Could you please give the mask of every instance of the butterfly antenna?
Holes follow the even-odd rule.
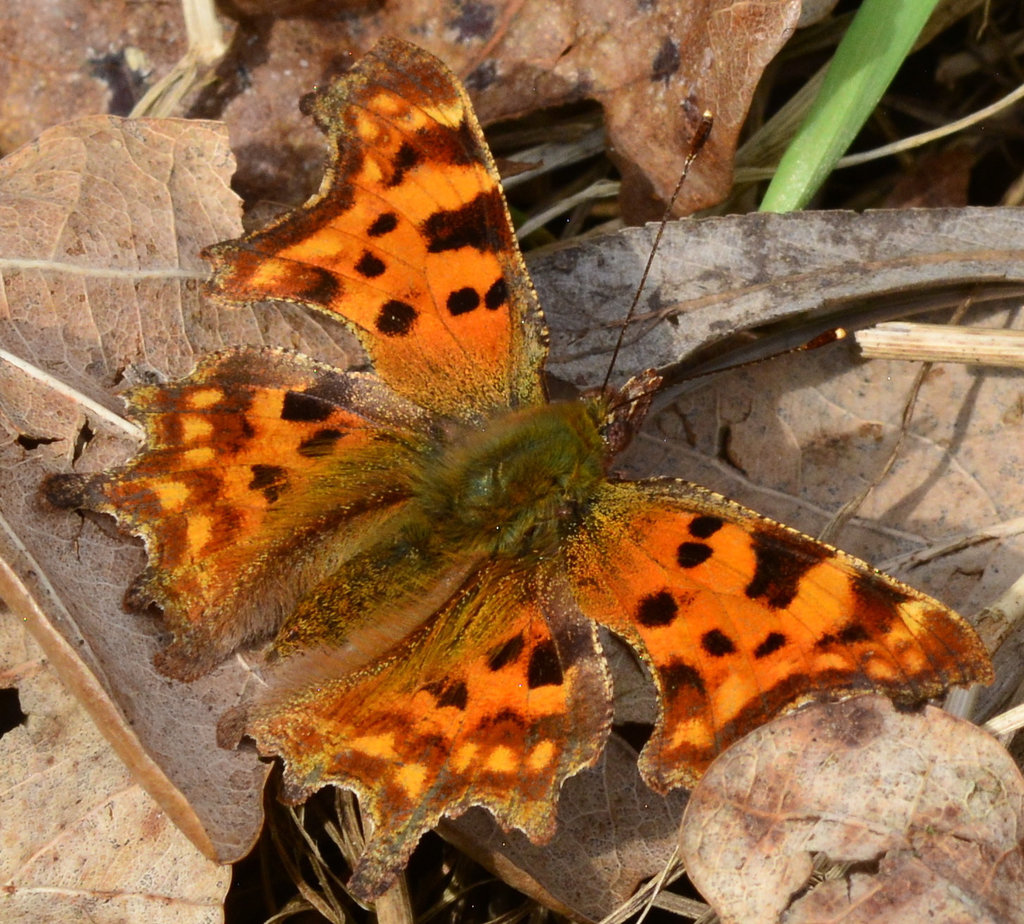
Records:
[[[619,353],[624,342],[625,333],[637,309],[666,226],[671,219],[674,206],[679,196],[691,165],[701,151],[712,129],[713,117],[709,111],[705,111],[691,140],[689,149],[680,176],[662,217],[643,272],[630,306],[622,323],[602,387],[603,391],[607,390]]]

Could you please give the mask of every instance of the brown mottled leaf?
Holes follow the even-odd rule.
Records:
[[[240,183],[248,198],[269,198],[293,203],[315,188],[323,144],[294,108],[294,99],[348,66],[385,34],[415,42],[441,57],[465,80],[483,124],[546,108],[592,99],[604,108],[609,148],[624,177],[623,205],[635,221],[658,216],[676,184],[692,133],[705,108],[716,114],[714,131],[682,194],[680,214],[722,200],[732,183],[732,155],[755,88],[763,70],[794,29],[800,6],[798,2],[703,0],[682,4],[655,4],[634,0],[589,5],[557,4],[542,0],[472,4],[418,0],[370,8],[353,18],[310,14],[302,18],[257,21],[251,40],[234,43],[235,69],[248,77],[222,112],[239,146]]]
[[[847,924],[882,921],[975,921],[1008,922],[1024,920],[1020,899],[1024,885],[1024,852],[1019,837],[1024,818],[1024,779],[1006,751],[988,733],[929,706],[922,714],[898,713],[886,698],[867,695],[837,705],[811,705],[756,730],[720,757],[692,794],[681,829],[680,851],[692,879],[726,924],[840,920]],[[815,856],[853,865],[841,876],[821,882],[810,881]]]
[[[127,381],[186,372],[197,353],[236,339],[261,340],[265,331],[245,312],[221,319],[201,311],[196,289],[206,267],[197,256],[199,245],[235,232],[237,209],[227,185],[231,164],[223,128],[201,122],[127,122],[111,117],[93,117],[49,132],[0,163],[0,348],[0,429],[0,467],[10,475],[0,482],[0,595],[28,626],[54,664],[146,788],[209,855],[233,859],[245,853],[259,829],[261,814],[258,796],[266,770],[250,756],[218,750],[213,733],[223,703],[236,695],[245,673],[234,663],[198,685],[176,684],[157,674],[151,663],[161,632],[154,619],[126,616],[120,603],[124,590],[144,561],[138,544],[113,536],[109,524],[47,509],[37,498],[38,483],[47,472],[69,468],[101,468],[126,457],[136,443],[114,391]]]
[[[127,115],[153,81],[164,75],[187,49],[182,5],[137,3],[130,0],[113,0],[99,4],[82,2],[5,4],[0,26],[0,44],[4,49],[0,66],[0,156],[8,154],[54,124],[73,118],[96,114]]]
[[[67,691],[26,629],[10,612],[0,607],[0,689],[18,695],[21,722],[0,736],[0,832],[0,919],[11,924],[23,922],[116,924],[125,921],[145,921],[149,924],[214,924],[222,919],[222,905],[230,880],[230,871],[203,857],[138,784],[98,731],[82,707]]]

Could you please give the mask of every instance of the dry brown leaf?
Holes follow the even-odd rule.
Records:
[[[98,3],[72,1],[58,3],[6,3],[0,23],[0,88],[0,155],[7,154],[59,122],[91,114],[127,115],[153,79],[166,73],[186,50],[186,39],[180,3],[139,3],[127,0]]]
[[[98,731],[79,703],[69,694],[19,620],[6,610],[0,610],[0,689],[17,689],[24,720],[0,738],[0,918],[7,924],[54,924],[87,921],[97,924],[144,921],[148,924],[212,924],[222,920],[222,905],[230,880],[230,871],[204,858],[141,788]]]
[[[470,4],[427,0],[385,5],[357,0],[341,5],[310,0],[253,1],[234,5],[244,18],[214,84],[187,97],[193,115],[225,117],[231,127],[242,165],[238,186],[254,197],[295,204],[314,188],[323,160],[322,141],[298,112],[295,101],[315,85],[342,70],[383,35],[403,36],[440,54],[469,82],[484,123],[591,98],[605,109],[611,152],[623,172],[625,210],[637,219],[659,211],[651,195],[666,199],[675,184],[694,124],[705,108],[716,113],[716,130],[684,194],[686,211],[721,200],[730,186],[736,140],[761,73],[796,25],[799,1],[743,3],[715,0],[661,7],[638,0],[617,0],[612,4],[555,4],[542,0]],[[180,5],[66,3],[59,6],[21,4],[0,22],[0,36],[7,53],[0,62],[0,155],[62,120],[94,113],[127,114],[149,87],[169,73],[188,48]]]
[[[617,366],[623,378],[640,368],[669,366],[696,348],[726,340],[743,331],[788,319],[802,322],[792,346],[838,324],[850,328],[943,307],[954,307],[970,296],[978,305],[1003,293],[1012,301],[1024,292],[1024,213],[1019,209],[965,209],[757,214],[668,223]],[[552,373],[575,384],[593,384],[595,357],[610,352],[651,251],[658,227],[652,225],[569,244],[539,255],[529,264],[552,328]]]
[[[590,99],[603,106],[611,153],[623,175],[623,207],[632,220],[657,216],[674,188],[695,127],[705,108],[715,113],[715,129],[681,196],[679,214],[721,201],[731,186],[733,151],[761,72],[794,29],[800,6],[796,1],[742,3],[726,0],[657,5],[638,0],[577,4],[522,0],[477,4],[417,0],[390,4],[347,17],[310,15],[300,19],[261,20],[233,45],[232,68],[245,76],[245,87],[219,113],[230,123],[240,162],[240,185],[247,197],[296,202],[317,185],[322,158],[322,141],[295,109],[294,100],[365,53],[381,36],[390,35],[413,41],[443,58],[465,80],[483,124],[541,109]]]
[[[265,770],[251,756],[218,750],[213,732],[224,702],[237,694],[245,673],[234,663],[196,685],[176,684],[157,674],[149,661],[158,646],[159,627],[152,619],[124,618],[121,595],[144,561],[139,545],[110,535],[110,527],[46,509],[35,496],[43,474],[73,465],[103,467],[127,456],[136,442],[120,422],[121,404],[111,391],[125,380],[186,372],[197,353],[245,335],[259,340],[261,332],[250,316],[200,317],[196,282],[206,271],[197,254],[199,245],[237,232],[237,206],[227,186],[231,165],[223,128],[199,122],[142,123],[97,116],[50,131],[0,164],[0,273],[0,344],[8,352],[0,366],[0,466],[8,475],[0,485],[0,594],[28,625],[53,662],[143,784],[209,854],[232,858],[245,853],[260,827],[259,794]]]
[[[979,729],[929,706],[922,714],[899,713],[885,697],[867,696],[837,704],[809,706],[758,729],[721,756],[691,795],[681,830],[680,847],[689,875],[726,924],[786,922],[972,921],[1011,922],[1024,920],[1024,854],[1019,834],[1024,824],[1024,778],[1000,744]],[[816,854],[837,862],[857,864],[842,878],[815,885],[805,892]]]

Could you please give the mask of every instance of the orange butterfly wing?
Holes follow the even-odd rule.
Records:
[[[661,712],[655,732],[640,757],[646,782],[659,791],[695,783],[718,752],[785,709],[809,698],[875,689],[903,702],[919,702],[954,685],[991,682],[993,675],[987,652],[970,625],[947,607],[860,561],[696,485],[667,481],[603,484],[589,512],[567,538],[566,557],[575,595],[582,611],[626,640],[645,664],[658,687]]]
[[[159,603],[175,639],[157,658],[162,670],[181,679],[191,679],[211,670],[243,642],[272,635],[307,587],[335,569],[412,491],[400,474],[424,446],[422,412],[401,401],[372,376],[342,373],[297,354],[253,349],[206,355],[188,377],[170,384],[140,387],[130,392],[130,414],[144,423],[148,447],[122,468],[95,475],[55,474],[44,485],[44,493],[57,507],[85,507],[114,515],[125,529],[144,538],[150,563],[128,596],[131,608]]]
[[[284,757],[286,796],[299,801],[329,783],[353,790],[375,824],[349,884],[356,894],[377,895],[403,866],[421,834],[435,826],[442,815],[455,817],[474,804],[488,808],[505,828],[520,828],[536,841],[546,841],[555,831],[555,805],[562,781],[598,759],[611,722],[610,684],[593,623],[583,618],[572,601],[564,576],[551,566],[510,571],[505,563],[490,561],[471,574],[427,622],[375,662],[352,670],[348,652],[361,647],[357,633],[344,648],[312,649],[281,665],[260,701],[228,717],[224,732],[253,736],[262,752]]]
[[[404,42],[385,38],[344,77],[307,99],[309,110],[328,137],[332,158],[320,191],[307,204],[243,239],[207,249],[216,271],[211,289],[227,303],[277,299],[304,304],[347,321],[359,336],[377,372],[396,392],[443,416],[477,421],[491,410],[536,404],[543,400],[540,372],[546,335],[536,297],[517,246],[496,170],[463,87],[437,59]]]

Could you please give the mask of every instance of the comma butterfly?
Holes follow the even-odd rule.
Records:
[[[920,701],[954,685],[991,680],[991,662],[970,625],[946,607],[849,556],[693,484],[677,480],[617,481],[608,464],[645,412],[658,377],[647,372],[623,388],[549,403],[543,379],[547,332],[507,212],[494,165],[462,85],[442,63],[414,46],[388,39],[305,105],[330,140],[331,162],[321,189],[308,203],[254,234],[209,248],[215,297],[234,304],[269,299],[297,302],[343,320],[358,334],[375,372],[344,372],[283,349],[234,349],[208,356],[182,381],[133,389],[130,413],[145,425],[147,446],[125,466],[97,475],[53,475],[44,488],[52,503],[110,513],[147,544],[150,564],[128,595],[132,605],[159,604],[174,638],[157,660],[162,672],[185,681],[210,670],[243,643],[273,637],[265,690],[222,721],[222,738],[252,737],[262,753],[283,758],[287,798],[300,800],[328,783],[354,791],[374,825],[350,885],[362,897],[379,894],[403,865],[422,832],[476,804],[539,843],[553,835],[560,785],[599,757],[611,723],[610,680],[596,630],[602,625],[630,645],[657,689],[661,714],[639,760],[644,780],[657,791],[693,784],[720,750],[781,711],[811,697],[875,689],[902,701]]]

